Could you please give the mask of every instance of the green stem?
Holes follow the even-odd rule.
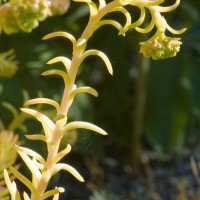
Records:
[[[120,6],[118,2],[115,1],[111,2],[104,7],[99,10],[98,11],[97,15],[92,17],[89,21],[81,36],[77,41],[78,41],[81,39],[85,39],[85,44],[81,47],[74,47],[75,51],[74,49],[72,60],[72,62],[69,71],[70,83],[67,89],[66,87],[65,89],[61,105],[61,114],[63,114],[67,116],[68,110],[72,102],[71,103],[70,95],[72,91],[75,81],[77,73],[78,68],[81,62],[80,61],[81,56],[85,50],[87,43],[92,34],[94,30],[94,27],[98,21],[100,21],[107,13],[111,12],[115,9]]]
[[[54,159],[58,152],[60,144],[62,137],[62,131],[59,126],[56,126],[55,130],[54,131],[52,141],[50,145],[49,143],[48,150],[49,148],[46,164],[46,168],[49,170],[50,174],[51,174],[54,167],[56,163],[54,163]],[[38,183],[35,194],[32,194],[31,200],[41,200],[41,198],[44,193],[45,192],[49,182],[49,179],[46,180],[45,175],[44,177],[44,173]]]
[[[46,168],[51,172],[55,165],[54,160],[53,158],[57,155],[62,137],[62,131],[65,124],[67,123],[67,114],[73,100],[70,95],[73,90],[74,85],[77,74],[78,68],[81,63],[81,56],[84,52],[86,47],[87,42],[93,32],[95,24],[104,16],[109,12],[114,9],[116,8],[117,4],[116,2],[112,2],[107,5],[98,11],[98,13],[93,20],[89,20],[88,24],[82,34],[79,40],[84,38],[85,42],[83,46],[80,47],[75,45],[71,64],[68,74],[70,78],[70,82],[68,86],[64,89],[63,97],[61,103],[60,113],[58,114],[63,114],[66,118],[61,124],[59,121],[56,124],[54,132],[52,133],[53,137],[52,136],[52,141],[48,146],[48,152],[46,164]],[[48,185],[49,180],[45,180],[43,176],[42,176],[40,181],[39,179],[36,190],[36,194],[32,194],[31,199],[32,200],[41,200],[41,198],[45,191]]]
[[[149,66],[149,59],[147,59],[142,56],[141,55],[139,59],[138,70],[138,76],[136,82],[136,86],[134,98],[133,115],[133,126],[132,130],[131,147],[131,162],[135,172],[138,172],[139,167],[141,163],[142,147],[142,143],[141,139],[142,135],[143,112],[144,108],[145,92],[145,86],[146,74],[148,70]]]

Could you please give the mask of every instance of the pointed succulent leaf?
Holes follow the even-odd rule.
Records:
[[[57,194],[55,194],[52,200],[59,200],[59,193]]]
[[[47,98],[36,98],[34,99],[33,99],[26,101],[27,102],[23,105],[27,106],[37,104],[46,104],[51,105],[56,108],[57,112],[58,111],[60,107],[59,108],[59,104],[55,101]]]
[[[30,200],[30,198],[26,192],[23,193],[24,200]]]
[[[19,191],[16,191],[15,200],[21,200],[20,194]]]
[[[46,192],[42,195],[42,198],[43,200],[47,198],[55,195],[59,193],[63,193],[65,191],[64,188],[60,187],[58,188],[56,188],[52,190],[50,190]]]
[[[70,83],[70,78],[67,73],[61,70],[55,69],[51,69],[53,70],[48,70],[42,73],[43,76],[50,75],[60,75],[63,79],[66,86]]]
[[[67,124],[64,128],[63,132],[66,133],[71,130],[75,129],[79,129],[79,128],[91,130],[98,133],[103,135],[107,135],[107,134],[104,130],[97,126],[93,124],[87,122],[77,121],[73,121],[75,122],[71,122]]]
[[[23,184],[24,182],[24,186],[25,185],[29,188],[32,193],[34,193],[36,190],[30,181],[23,175],[14,168],[11,166],[10,165],[10,170]]]
[[[30,149],[23,147],[22,147],[15,145],[16,148],[18,152],[23,152],[32,157],[37,159],[41,164],[45,165],[45,161],[43,157],[41,155],[34,151]]]
[[[39,121],[44,125],[50,130],[53,132],[53,131],[55,127],[55,125],[51,119],[50,119],[45,115],[35,110],[26,108],[21,108],[22,111],[33,116],[37,118],[38,120]]]
[[[58,31],[59,32],[55,32],[48,34],[42,38],[44,40],[49,39],[55,37],[63,37],[68,38],[72,43],[74,47],[76,44],[76,39],[72,36],[74,35],[70,35],[72,34],[66,32]]]
[[[139,6],[138,4],[138,9],[139,7],[141,14],[140,12],[140,17],[136,20],[138,21],[136,21],[129,26],[128,28],[132,28],[130,29],[138,27],[144,22],[145,18],[145,8],[143,6]]]
[[[149,1],[143,0],[143,2],[141,2],[141,5],[150,6],[155,6],[159,5],[165,1],[163,0],[159,0]]]
[[[12,197],[14,197],[16,192],[16,190],[13,186],[13,184],[12,184],[8,174],[8,172],[5,168],[4,171],[4,178],[8,189]]]
[[[149,24],[146,28],[141,28],[137,27],[135,28],[136,30],[137,31],[141,33],[147,33],[151,31],[154,27],[155,26],[154,19],[152,18],[150,23]]]
[[[105,63],[108,70],[111,75],[113,75],[113,71],[112,66],[107,56],[102,52],[98,50],[92,49],[93,50],[88,50],[83,53],[82,55],[81,62],[87,57],[93,55],[101,57],[102,59]]]
[[[71,146],[69,143],[66,148],[58,153],[54,159],[54,162],[57,163],[58,162],[66,155],[71,151]]]
[[[47,138],[48,139],[47,143],[50,143],[48,142],[49,140],[51,143],[52,137],[53,130],[50,129],[47,125],[45,125],[47,124],[43,122],[41,123],[44,131],[45,135]]]
[[[35,164],[38,169],[42,171],[43,170],[45,169],[45,165],[44,165],[39,162],[38,161],[36,158],[32,158],[33,163]]]
[[[124,14],[125,18],[126,18],[126,22],[124,28],[123,27],[122,31],[120,31],[119,35],[124,35],[125,33],[128,29],[128,28],[131,24],[131,16],[129,12],[123,7],[117,7],[113,10],[116,11],[118,11]]]
[[[35,134],[37,135],[25,135],[25,137],[31,140],[40,140],[45,142],[48,143],[51,141],[51,138],[49,138],[45,136],[40,134]]]
[[[102,20],[97,23],[96,24],[94,28],[94,31],[101,27],[103,25],[112,25],[117,29],[118,29],[119,32],[121,32],[123,28],[121,24],[114,20]]]
[[[98,12],[96,5],[93,1],[89,0],[73,0],[76,2],[82,2],[87,3],[90,9],[90,17],[96,16]]]
[[[71,62],[71,60],[66,57],[62,56],[58,56],[60,57],[56,57],[50,60],[50,62],[49,60],[47,64],[53,64],[57,62],[62,62],[64,65],[67,71],[68,72],[70,68]]]
[[[99,9],[104,8],[102,7],[106,6],[106,4],[105,0],[99,0]]]
[[[97,9],[96,4],[92,1],[88,1],[87,3],[90,9],[90,17],[96,16],[98,12]]]
[[[72,93],[70,94],[73,99],[77,94],[82,93],[88,93],[96,97],[98,96],[98,94],[96,90],[90,87],[85,87],[87,86],[83,87],[80,87],[72,91]]]
[[[53,174],[52,172],[53,175],[62,170],[68,171],[70,173],[81,182],[85,182],[84,181],[83,177],[79,174],[77,170],[71,166],[67,164],[61,163],[57,163],[59,164],[56,164],[53,170]]]
[[[173,5],[164,7],[165,6],[157,6],[158,4],[155,6],[155,10],[156,8],[159,12],[163,13],[161,12],[168,12],[173,10],[177,8],[180,3],[180,0],[176,0],[176,1]]]
[[[187,29],[185,28],[178,30],[176,30],[171,27],[166,23],[166,27],[171,33],[176,34],[180,34],[184,33]]]
[[[41,177],[41,173],[37,167],[27,154],[23,152],[19,151],[18,152],[19,154],[23,160],[26,164],[30,171],[31,171],[33,178],[34,181],[32,182],[38,181]]]

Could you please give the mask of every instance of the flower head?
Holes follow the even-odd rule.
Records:
[[[182,34],[186,29],[184,28],[180,30],[176,30],[171,27],[167,22],[162,13],[169,12],[175,9],[179,5],[180,1],[181,0],[176,0],[176,1],[173,5],[169,6],[161,6],[161,4],[165,1],[163,0],[156,0],[152,1],[144,0],[137,0],[139,1],[132,0],[130,5],[137,5],[141,12],[139,19],[135,22],[130,25],[129,28],[134,28],[139,32],[145,34],[150,33],[153,29],[157,30],[153,36],[148,40],[145,42],[141,42],[140,44],[141,46],[140,51],[144,56],[148,58],[151,57],[155,60],[162,59],[175,56],[179,50],[182,43],[180,42],[180,38],[175,38],[169,37],[165,35],[166,31],[168,31],[173,34]],[[151,17],[151,20],[149,24],[144,28],[139,27],[143,24],[143,23],[146,17],[145,16],[146,9],[148,9],[150,13]]]
[[[176,38],[168,37],[163,33],[162,34],[156,35],[149,39],[149,40],[140,43],[140,53],[142,53],[146,58],[152,57],[153,60],[163,59],[175,56],[179,50],[182,43],[182,42],[178,41],[180,40],[180,38]]]

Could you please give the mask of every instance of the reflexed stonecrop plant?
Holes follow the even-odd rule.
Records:
[[[16,171],[19,167],[19,164],[16,164],[17,154],[16,150],[14,149],[14,145],[19,144],[19,140],[18,135],[15,134],[11,131],[6,130],[2,130],[0,133],[0,189],[0,199],[3,200],[9,200],[10,198],[9,192],[5,182],[3,172],[4,172],[4,168],[7,168],[12,165]],[[11,176],[11,180],[14,180],[15,176]],[[9,169],[9,175],[11,172],[12,168],[12,166],[10,171]]]
[[[0,3],[0,32],[2,31],[6,33],[7,34],[11,34],[19,32],[20,30],[26,32],[30,32],[39,25],[39,22],[44,20],[48,17],[60,14],[64,14],[67,10],[69,6],[69,1],[67,0],[15,0],[5,1],[1,0]]]
[[[10,35],[11,34],[16,33],[20,31],[26,32],[30,32],[39,25],[39,21],[44,21],[46,18],[57,15],[61,15],[65,13],[68,9],[70,2],[67,0],[0,0],[0,34],[3,32]],[[0,54],[0,77],[8,78],[12,77],[15,73],[17,68],[17,63],[14,59],[14,52],[12,48],[11,50],[1,53]]]
[[[44,159],[39,153],[25,147],[16,146],[17,151],[29,169],[32,175],[31,181],[12,167],[12,173],[23,183],[27,186],[30,192],[23,192],[23,197],[20,195],[15,182],[10,180],[6,168],[4,174],[7,185],[13,200],[19,200],[22,198],[26,200],[42,200],[50,197],[54,200],[59,199],[59,194],[64,192],[64,188],[56,187],[52,190],[48,190],[48,184],[51,178],[57,173],[62,170],[68,171],[80,181],[84,181],[83,177],[71,166],[61,162],[61,159],[71,151],[71,147],[68,143],[63,150],[59,149],[62,137],[69,134],[72,130],[81,128],[93,131],[107,136],[107,132],[93,124],[81,121],[68,121],[68,112],[76,95],[83,93],[87,93],[97,97],[98,95],[96,90],[87,86],[77,87],[75,83],[78,70],[81,65],[86,58],[93,55],[98,56],[103,60],[109,73],[112,75],[113,71],[111,63],[106,55],[102,52],[96,49],[87,49],[87,43],[95,31],[103,25],[112,25],[119,31],[119,35],[125,35],[128,30],[133,29],[141,33],[148,33],[154,28],[156,29],[155,34],[149,40],[140,43],[141,47],[140,52],[146,57],[150,57],[154,59],[161,59],[175,56],[181,46],[180,38],[173,38],[166,35],[166,31],[176,34],[181,34],[186,30],[184,29],[178,31],[171,28],[167,23],[165,18],[160,14],[174,10],[179,4],[181,0],[177,0],[172,6],[162,6],[163,0],[115,0],[107,3],[103,0],[99,0],[98,5],[90,0],[74,0],[77,2],[84,2],[88,4],[90,12],[89,20],[79,39],[77,39],[69,33],[65,32],[55,32],[47,35],[42,39],[46,40],[55,37],[63,37],[68,39],[72,42],[73,50],[71,58],[60,56],[49,61],[48,64],[54,64],[58,62],[63,63],[65,70],[55,69],[48,70],[42,74],[43,76],[54,75],[61,76],[65,85],[61,102],[57,102],[51,99],[45,98],[39,98],[28,100],[24,106],[32,106],[36,104],[47,104],[54,107],[57,115],[52,118],[46,115],[42,112],[32,108],[22,108],[22,111],[35,117],[42,125],[45,134],[25,135],[29,140],[39,140],[44,142],[47,147],[47,155]],[[111,15],[106,15],[113,12],[120,12],[124,17],[125,21],[124,25],[113,19],[106,19]],[[127,9],[128,6],[138,7],[141,13],[139,17],[136,21],[132,21],[131,13]],[[149,25],[145,29],[140,26],[144,23],[147,9],[151,16],[151,20]]]

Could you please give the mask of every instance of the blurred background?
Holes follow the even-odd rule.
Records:
[[[104,137],[85,131],[74,132],[71,136],[63,139],[63,148],[68,142],[73,144],[73,152],[65,161],[73,164],[86,179],[86,184],[80,184],[71,177],[61,175],[56,177],[52,184],[66,185],[68,191],[63,195],[63,199],[73,200],[78,199],[83,200],[142,199],[178,199],[182,194],[182,199],[197,199],[199,184],[196,177],[192,175],[190,159],[193,155],[197,163],[200,158],[200,79],[200,1],[194,1],[182,0],[180,5],[176,10],[165,15],[168,22],[172,27],[177,28],[187,27],[187,31],[181,36],[183,44],[177,56],[172,58],[156,61],[144,58],[139,53],[139,42],[147,40],[149,36],[140,34],[133,30],[128,32],[126,37],[118,36],[116,30],[110,26],[103,27],[95,33],[88,44],[88,48],[96,48],[107,54],[113,66],[114,76],[110,76],[107,72],[102,61],[95,57],[86,60],[80,68],[77,80],[77,85],[88,85],[94,87],[99,92],[99,97],[95,98],[82,94],[77,97],[70,111],[69,120],[82,120],[94,123],[106,130],[110,134]],[[40,74],[53,66],[46,66],[46,62],[56,56],[64,56],[71,57],[72,48],[70,42],[62,38],[57,38],[42,42],[41,38],[52,31],[67,31],[79,37],[87,23],[88,17],[88,8],[86,4],[72,2],[68,10],[65,14],[48,18],[30,33],[20,32],[9,35],[2,32],[0,36],[0,52],[5,52],[13,48],[17,62],[17,69],[14,75],[10,77],[1,76],[0,81],[0,118],[5,127],[9,126],[13,118],[12,112],[5,106],[5,102],[13,105],[19,113],[26,98],[35,98],[39,96],[48,97],[59,101],[63,90],[63,84],[59,77],[42,77]],[[23,145],[38,149],[46,153],[43,144],[30,142],[24,138],[24,134],[35,133],[41,130],[40,124],[28,117],[21,121],[24,128],[15,127],[15,132],[20,135]],[[43,109],[50,115],[54,112],[44,105]],[[138,16],[140,11],[136,9],[134,17]],[[58,64],[52,67],[63,68],[63,66]],[[121,20],[121,15],[116,14],[117,19]]]

